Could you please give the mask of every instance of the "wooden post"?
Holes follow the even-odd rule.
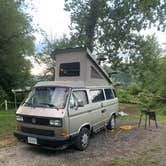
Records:
[[[5,109],[7,112],[8,109],[8,105],[7,100],[4,101],[5,105]]]

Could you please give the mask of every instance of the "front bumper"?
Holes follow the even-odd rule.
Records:
[[[28,137],[32,137],[37,139],[37,144],[32,144],[35,145],[42,146],[55,147],[59,147],[65,145],[66,145],[72,142],[72,139],[69,137],[59,137],[61,136],[57,137],[59,136],[52,137],[48,136],[44,136],[33,134],[26,133],[16,130],[14,132],[14,136],[19,140],[29,144],[31,143],[28,143]]]

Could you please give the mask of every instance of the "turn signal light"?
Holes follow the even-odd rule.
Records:
[[[19,123],[16,123],[16,129],[20,130],[21,127]]]
[[[64,130],[63,132],[62,130],[60,135],[64,137],[68,136],[67,135],[67,131]]]

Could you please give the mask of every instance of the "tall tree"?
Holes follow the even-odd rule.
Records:
[[[159,66],[159,73],[157,81],[157,84],[158,92],[160,95],[161,96],[165,98],[166,98],[166,73],[165,75],[166,67],[166,56],[165,56],[161,58],[160,57]]]
[[[166,0],[143,0],[145,1],[139,0],[65,0],[65,10],[71,12],[71,33],[72,39],[77,40],[78,44],[82,46],[88,46],[91,50],[95,49],[95,51],[108,57],[110,62],[113,61],[115,68],[121,61],[117,55],[120,52],[125,52],[132,53],[136,46],[139,35],[140,30],[149,28],[153,25],[157,26],[157,28],[161,30],[165,30],[166,26]]]
[[[25,5],[23,0],[0,0],[0,86],[8,93],[10,93],[12,88],[20,87],[25,85],[25,83],[28,78],[31,65],[29,60],[26,59],[26,57],[33,54],[34,48],[34,44],[33,42],[34,38],[32,35],[33,29],[31,25],[31,18],[25,11],[25,7],[24,9],[22,8],[26,6]]]
[[[140,81],[142,84],[142,88],[144,88],[152,92],[156,92],[158,88],[157,85],[156,87],[160,75],[159,62],[161,58],[160,54],[161,52],[161,48],[160,50],[159,44],[157,40],[154,35],[152,36],[147,36],[147,38],[139,41],[137,51],[137,55],[132,57],[131,63],[132,67],[131,71],[134,71],[130,73],[137,78],[136,79]]]

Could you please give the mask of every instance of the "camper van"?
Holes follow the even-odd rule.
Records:
[[[65,146],[73,143],[77,149],[82,150],[86,149],[89,143],[90,133],[96,133],[105,127],[112,129],[116,127],[116,117],[118,110],[118,99],[111,80],[101,67],[97,63],[91,54],[90,51],[84,48],[71,48],[73,49],[58,50],[52,54],[52,58],[56,61],[55,76],[55,81],[40,82],[35,85],[23,104],[17,109],[16,115],[17,125],[14,134],[18,139],[32,145],[49,146],[54,147]]]

